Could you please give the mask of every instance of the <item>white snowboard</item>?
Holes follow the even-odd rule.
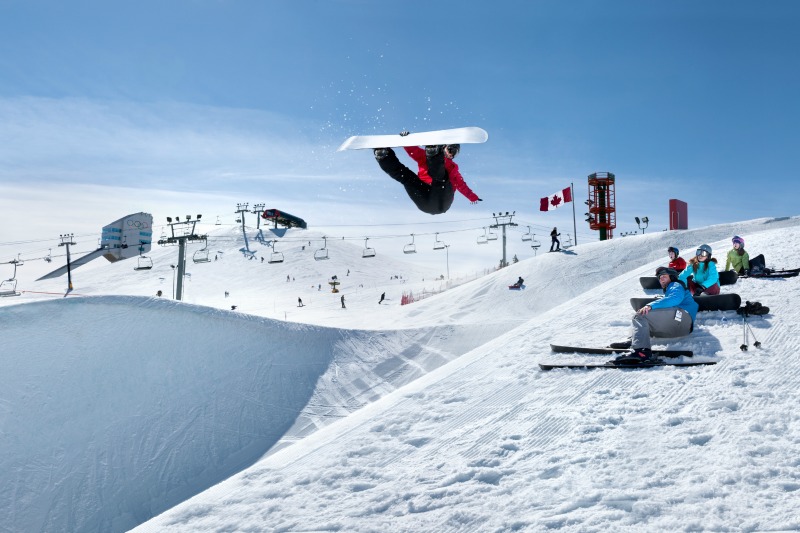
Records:
[[[418,146],[452,144],[485,143],[488,139],[488,133],[483,129],[476,127],[459,128],[424,132],[411,133],[405,136],[395,135],[377,135],[355,136],[349,137],[336,151],[360,149],[368,149],[388,147]]]

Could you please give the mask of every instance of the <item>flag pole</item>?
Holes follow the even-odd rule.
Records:
[[[575,200],[574,190],[574,186],[572,182],[571,183],[570,187],[571,189],[571,195],[573,206],[573,226],[575,241],[574,241],[576,246],[577,244],[577,236],[576,223],[575,206],[576,198]]]

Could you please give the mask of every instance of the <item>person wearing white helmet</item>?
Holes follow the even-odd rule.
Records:
[[[725,270],[733,270],[737,272],[737,274],[746,274],[749,270],[749,255],[745,248],[744,239],[738,236],[732,237],[733,248],[728,252],[726,261]]]
[[[690,291],[694,296],[702,294],[712,295],[716,295],[720,293],[719,279],[717,268],[717,260],[712,257],[712,248],[707,244],[702,244],[696,251],[696,255],[688,261],[687,267],[679,274],[679,279],[685,283]]]

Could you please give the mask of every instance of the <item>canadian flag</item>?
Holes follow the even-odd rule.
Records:
[[[571,187],[568,187],[547,197],[540,198],[540,211],[547,211],[555,209],[564,204],[572,201]]]

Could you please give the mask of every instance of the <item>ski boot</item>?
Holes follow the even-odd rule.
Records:
[[[651,366],[663,364],[652,352],[650,348],[642,348],[638,349],[634,349],[629,353],[621,355],[616,358],[612,361],[613,364],[621,366],[636,366],[640,365]]]
[[[614,349],[630,349],[632,344],[630,339],[629,337],[626,341],[616,342],[610,343],[608,347]]]
[[[426,152],[426,156],[431,157],[435,156],[442,152],[442,151],[444,147],[443,145],[427,145],[425,148]]]

